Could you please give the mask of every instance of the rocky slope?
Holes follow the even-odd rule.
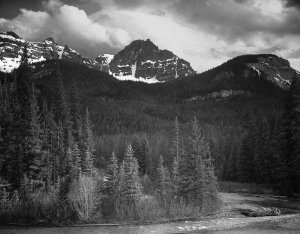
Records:
[[[85,65],[91,68],[101,70],[101,65],[94,60],[88,59],[66,45],[62,46],[56,43],[53,38],[49,38],[41,42],[33,42],[27,41],[21,38],[13,32],[0,32],[0,71],[10,73],[19,66],[25,44],[27,45],[29,62],[34,63],[52,59],[61,59]]]
[[[150,83],[167,81],[196,74],[188,62],[175,55],[170,51],[166,50],[160,50],[152,41],[148,40],[135,40],[114,56],[106,57],[108,55],[100,56],[95,60],[108,68],[110,73],[119,79],[124,80],[141,80]]]
[[[291,83],[294,76],[300,74],[296,70],[292,69],[288,60],[283,59],[276,56],[259,56],[256,62],[248,63],[247,62],[247,67],[256,72],[257,72],[257,75],[263,77],[268,80],[274,83],[280,87],[287,90]]]

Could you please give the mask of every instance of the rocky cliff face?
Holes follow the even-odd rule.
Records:
[[[101,70],[100,64],[94,60],[88,59],[66,45],[67,46],[62,46],[56,43],[53,38],[49,38],[41,42],[33,42],[27,41],[21,38],[13,32],[0,32],[0,71],[8,73],[19,67],[21,58],[23,53],[24,46],[27,45],[28,54],[28,58],[30,63],[34,63],[52,59],[61,59],[85,65],[91,68]]]
[[[291,83],[293,78],[295,75],[299,75],[299,73],[290,67],[290,63],[286,60],[278,57],[276,56],[270,56],[266,57],[260,56],[262,57],[258,57],[257,62],[253,63],[247,63],[248,68],[249,68],[257,73],[257,75],[263,77],[268,80],[274,83],[284,89],[288,89]]]
[[[161,50],[149,40],[138,40],[134,41],[114,56],[109,60],[103,59],[103,56],[99,56],[97,60],[100,63],[109,68],[109,72],[119,79],[124,80],[142,80],[149,83],[156,82],[163,82],[178,78],[189,76],[197,73],[191,68],[189,63],[175,55],[171,51],[165,50]]]

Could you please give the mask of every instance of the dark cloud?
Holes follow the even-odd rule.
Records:
[[[249,0],[208,1],[188,0],[179,0],[174,4],[172,9],[178,20],[180,20],[194,27],[217,35],[228,41],[234,41],[241,38],[246,39],[258,33],[269,33],[281,36],[285,34],[300,34],[300,13],[297,11],[285,11],[280,18],[276,18],[271,15],[263,14],[257,7],[253,5],[253,1]]]
[[[115,4],[121,8],[135,8],[140,6],[146,4],[144,0],[114,0]]]
[[[71,47],[77,50],[83,54],[92,57],[98,56],[101,53],[110,51],[113,52],[122,48],[132,40],[127,32],[117,27],[107,26],[96,22],[89,18],[86,12],[76,6],[66,4],[67,0],[63,2],[58,0],[43,1],[40,11],[36,11],[24,9],[20,9],[19,14],[15,17],[11,19],[0,19],[0,31],[12,30],[25,39],[36,41],[41,41],[51,36],[61,45],[67,44]],[[87,3],[87,0],[81,0],[76,3],[79,4],[83,4]]]
[[[22,8],[28,9],[36,11],[40,10],[42,7],[42,2],[44,1],[38,0],[0,0],[0,18],[5,18],[10,19],[15,17],[20,13],[19,9]]]
[[[286,7],[295,7],[299,9],[300,9],[300,1],[298,0],[285,0],[285,3]]]
[[[19,15],[21,9],[23,8],[28,10],[37,11],[44,10],[44,5],[49,1],[47,0],[0,0],[0,18],[1,18],[11,19]],[[95,0],[60,0],[62,3],[78,7],[83,10],[88,14],[89,14],[93,13],[102,9],[101,4],[102,3]]]

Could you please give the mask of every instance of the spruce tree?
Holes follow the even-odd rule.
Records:
[[[73,135],[75,142],[80,143],[80,138],[82,134],[82,123],[81,114],[80,99],[79,97],[77,83],[76,85],[75,81],[72,81],[70,95],[70,113],[72,125],[73,133]]]
[[[285,103],[285,110],[284,114],[282,118],[280,140],[281,138],[281,144],[280,155],[287,169],[287,179],[285,191],[289,194],[300,191],[300,187],[299,183],[300,179],[300,129],[300,80],[295,76],[292,83],[288,94]]]
[[[133,154],[133,150],[131,145],[129,145],[126,152],[123,163],[124,165],[124,176],[123,183],[124,183],[122,192],[121,193],[122,197],[129,201],[134,201],[135,203],[140,195],[141,195],[142,191],[142,187],[139,176],[138,164],[137,160],[134,156]]]
[[[70,119],[69,108],[67,101],[67,97],[65,91],[63,83],[62,74],[61,75],[59,64],[57,64],[57,67],[53,75],[54,77],[54,86],[55,90],[53,98],[52,97],[54,117],[57,124],[61,124],[62,125],[63,133],[63,146],[66,151],[69,147],[71,147],[70,143],[72,142],[71,136],[72,130],[72,124]]]
[[[173,188],[174,195],[176,196],[178,195],[179,183],[179,176],[180,178],[179,171],[179,167],[180,161],[184,155],[183,142],[181,134],[180,125],[177,117],[176,117],[173,124],[172,135],[172,140],[171,149],[170,149],[173,160],[171,173],[171,177]]]
[[[204,168],[203,157],[208,154],[208,144],[205,140],[200,127],[199,126],[196,117],[195,117],[192,123],[192,132],[189,138],[190,147],[188,152],[183,156],[179,166],[179,175],[180,173],[179,182],[179,191],[180,195],[184,197],[188,202],[192,202],[201,207],[203,198],[204,184]]]
[[[105,193],[110,199],[114,200],[117,198],[118,192],[118,170],[119,166],[118,165],[118,161],[116,157],[114,151],[111,156],[111,159],[108,166],[107,171],[107,176],[105,184]]]
[[[167,203],[171,197],[173,187],[172,184],[169,171],[168,168],[163,165],[164,161],[162,156],[160,156],[159,160],[159,164],[157,170],[157,193],[163,202],[164,203],[166,209]]]
[[[94,167],[94,153],[95,153],[93,136],[91,120],[90,119],[90,115],[87,107],[86,109],[85,117],[84,119],[82,136],[81,143],[81,166],[82,172],[87,173],[91,173]]]

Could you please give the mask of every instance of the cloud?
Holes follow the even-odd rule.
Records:
[[[117,27],[107,27],[99,23],[93,21],[86,13],[86,12],[74,6],[64,4],[63,2],[55,0],[44,2],[44,11],[34,11],[23,9],[20,10],[20,14],[16,17],[10,20],[4,20],[0,21],[0,27],[7,30],[12,30],[21,36],[29,40],[43,40],[50,36],[52,36],[59,42],[64,44],[67,43],[72,47],[78,50],[82,53],[93,57],[98,55],[104,51],[102,50],[114,50],[119,49],[128,44],[132,39],[128,33],[122,29]]]
[[[115,53],[133,40],[149,38],[162,49],[167,49],[190,62],[194,68],[200,72],[215,66],[237,55],[251,53],[273,53],[292,60],[291,64],[300,65],[300,58],[297,52],[300,48],[299,42],[300,38],[300,10],[298,1],[293,0],[178,0],[50,0],[39,1],[41,6],[38,10],[34,9],[22,9],[17,16],[10,19],[5,17],[0,20],[0,28],[13,30],[24,38],[34,40],[42,40],[50,36],[54,37],[61,45],[68,42],[69,46],[90,57],[94,57],[101,53]]]
[[[286,7],[295,7],[300,9],[300,4],[299,0],[285,0],[285,3]]]

